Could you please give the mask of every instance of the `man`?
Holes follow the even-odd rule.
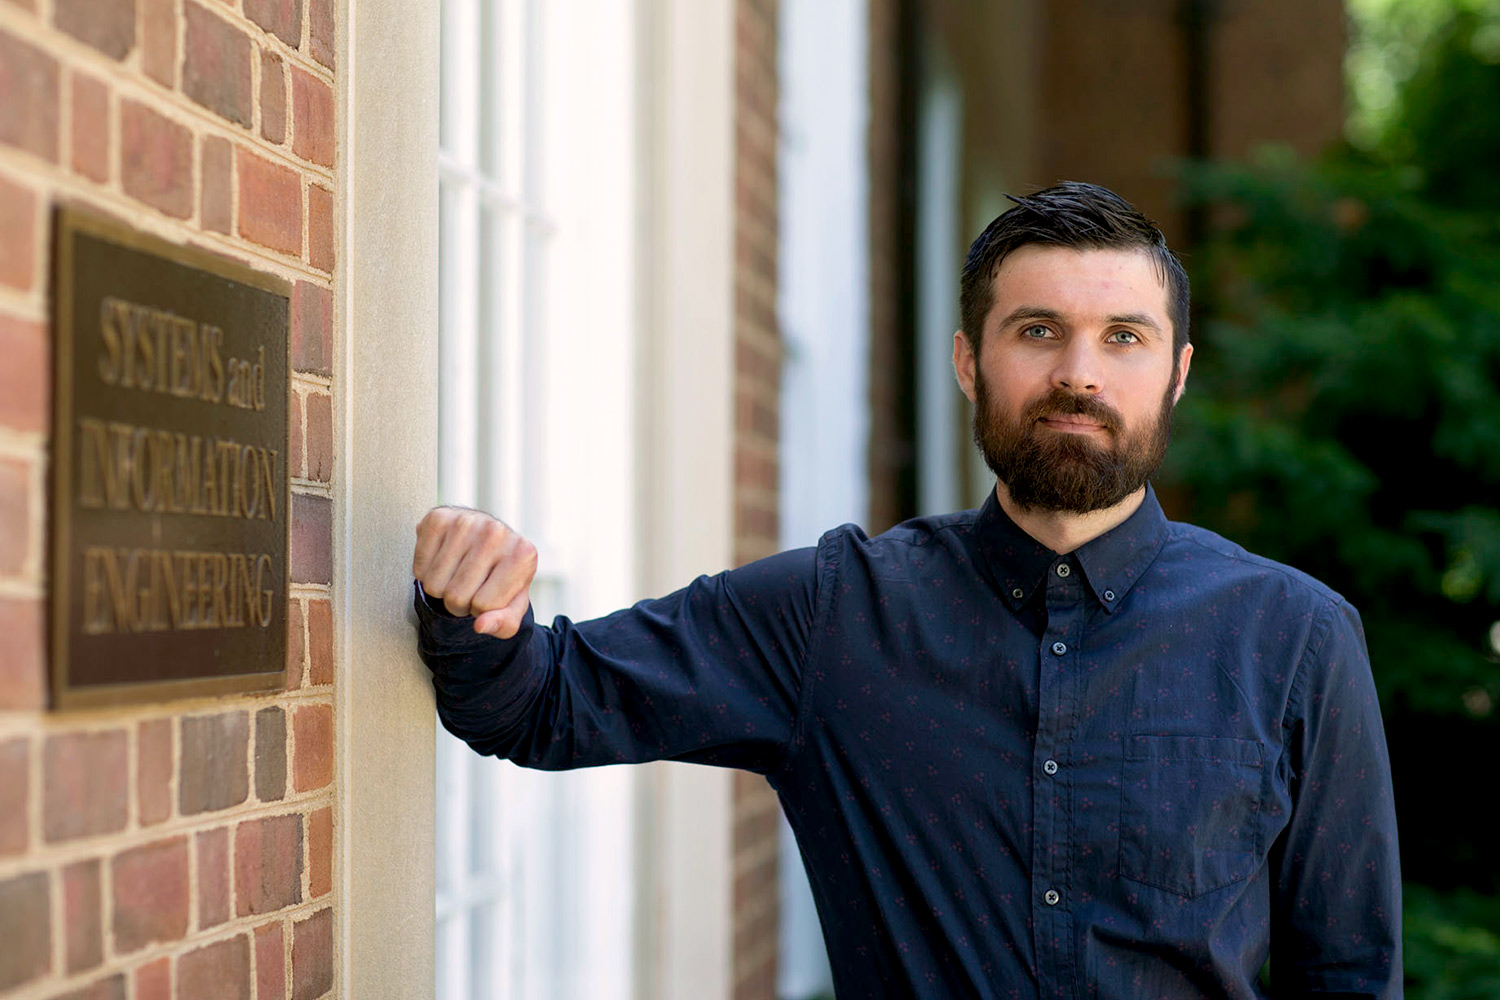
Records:
[[[1161,460],[1190,365],[1187,277],[1157,228],[1111,191],[1069,183],[1020,199],[975,241],[964,268],[954,363],[961,388],[975,404],[974,436],[998,482],[982,509],[913,520],[872,539],[851,525],[828,532],[815,548],[782,553],[594,622],[534,625],[527,600],[535,550],[502,524],[476,511],[439,507],[420,524],[414,560],[421,652],[432,670],[443,724],[479,752],[546,769],[665,758],[752,769],[771,780],[797,837],[822,919],[839,997],[1177,998],[1266,996],[1259,974],[1268,957],[1274,996],[1399,997],[1399,878],[1387,752],[1357,613],[1319,582],[1191,526],[1167,522],[1147,481]]]

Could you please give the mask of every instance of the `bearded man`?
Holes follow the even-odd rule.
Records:
[[[1062,184],[1017,201],[976,239],[964,267],[954,363],[959,384],[975,406],[974,437],[998,483],[980,509],[912,520],[872,539],[849,524],[826,533],[815,548],[784,552],[597,621],[536,626],[528,608],[535,549],[500,522],[476,511],[439,507],[420,524],[414,562],[420,641],[445,726],[479,752],[546,769],[665,758],[749,769],[768,777],[796,834],[820,913],[839,1000],[867,997],[1017,998],[1400,997],[1400,877],[1387,752],[1358,615],[1341,597],[1301,572],[1253,555],[1206,530],[1167,521],[1150,486],[1190,367],[1187,277],[1159,230],[1116,194],[1088,184]]]

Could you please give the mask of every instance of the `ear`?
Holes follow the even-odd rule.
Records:
[[[1183,347],[1180,357],[1177,382],[1174,388],[1173,404],[1176,405],[1183,395],[1193,352],[1193,344],[1188,344]]]
[[[960,330],[954,334],[953,362],[956,376],[959,386],[971,403],[975,403],[975,369],[977,362],[976,356],[964,332]]]

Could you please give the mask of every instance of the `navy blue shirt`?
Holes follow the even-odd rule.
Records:
[[[1061,557],[1022,532],[991,497],[980,510],[911,521],[872,539],[851,525],[830,531],[817,544],[696,581],[679,592],[591,622],[525,623],[514,640],[487,638],[418,596],[419,640],[444,725],[478,752],[549,770],[665,758],[756,770],[771,781],[797,836],[824,928],[839,1000],[912,996],[1093,1000],[1267,996],[1258,975],[1269,954],[1273,996],[1400,997],[1400,883],[1387,751],[1359,619],[1353,608],[1319,582],[1195,527],[1167,521],[1152,491],[1119,527]]]

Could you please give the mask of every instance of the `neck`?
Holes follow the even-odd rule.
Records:
[[[1070,512],[1029,508],[1022,508],[1013,501],[1005,484],[997,480],[996,497],[1001,507],[1017,526],[1040,543],[1060,554],[1069,553],[1122,523],[1138,509],[1144,498],[1146,490],[1145,486],[1130,494],[1114,506],[1081,514]]]

